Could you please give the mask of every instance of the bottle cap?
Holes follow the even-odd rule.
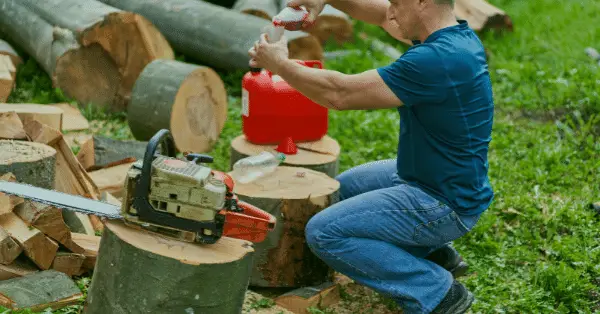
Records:
[[[298,149],[297,148],[291,137],[288,136],[283,139],[277,147],[276,150],[281,153],[288,154],[296,154]]]

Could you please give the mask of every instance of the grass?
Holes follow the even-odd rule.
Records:
[[[494,0],[490,2],[509,13],[515,25],[515,32],[502,34],[488,33],[480,36],[490,54],[489,62],[496,107],[496,115],[489,155],[491,179],[497,198],[472,232],[454,243],[471,266],[471,274],[462,280],[478,297],[472,308],[473,313],[600,313],[600,218],[588,208],[589,203],[600,200],[600,68],[582,51],[588,46],[600,47],[600,31],[597,20],[600,10],[600,2],[593,0],[568,1],[540,0]],[[368,161],[395,157],[399,118],[395,110],[330,112],[330,135],[339,141],[343,151],[340,162],[340,171]],[[9,101],[48,103],[66,100],[59,91],[52,90],[47,78],[31,59],[19,70],[17,90]],[[240,82],[242,73],[222,73],[231,97],[228,119],[220,141],[211,153],[215,158],[214,168],[227,170],[229,162],[229,140],[241,133],[239,98]],[[362,48],[364,54],[326,63],[326,67],[348,73],[355,73],[387,64],[390,60],[375,52],[368,52],[366,44],[358,40],[354,43],[328,49]],[[111,116],[86,108],[84,114],[98,126],[98,132],[118,138],[132,138],[123,116]],[[379,29],[358,22],[355,28],[404,49]],[[68,309],[53,313],[72,313]]]

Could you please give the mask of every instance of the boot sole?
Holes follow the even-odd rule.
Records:
[[[458,265],[451,270],[450,269],[451,274],[452,272],[453,278],[458,278],[466,275],[467,272],[469,267],[467,263],[463,261],[461,261]]]
[[[460,302],[453,307],[450,308],[447,313],[458,314],[463,314],[467,312],[467,311],[471,306],[474,301],[474,296],[469,290],[466,297],[466,299],[464,302]]]

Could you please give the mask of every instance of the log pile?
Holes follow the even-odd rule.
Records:
[[[17,67],[23,62],[12,46],[7,42],[0,39],[0,102],[6,102],[11,93],[15,86],[16,75]]]

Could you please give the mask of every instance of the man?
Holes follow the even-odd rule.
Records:
[[[469,232],[493,200],[493,192],[488,179],[487,153],[490,140],[494,110],[491,85],[483,45],[466,22],[455,18],[452,0],[345,0],[294,0],[290,6],[304,5],[311,14],[310,24],[327,3],[358,19],[380,26],[396,38],[409,38],[415,43],[399,59],[387,66],[353,75],[346,75],[335,71],[309,68],[289,60],[285,40],[268,44],[265,34],[249,51],[250,66],[265,68],[279,75],[293,87],[317,103],[332,110],[356,110],[396,108],[401,116],[397,159],[373,162],[355,167],[339,175],[341,200],[313,217],[306,227],[306,239],[311,250],[334,269],[367,286],[394,299],[406,313],[465,313],[475,298],[451,273],[460,263],[460,257],[447,244]]]

